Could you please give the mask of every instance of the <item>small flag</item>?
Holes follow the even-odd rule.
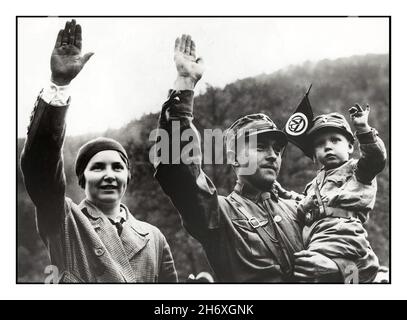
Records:
[[[314,118],[312,108],[308,96],[312,86],[312,83],[294,113],[290,117],[287,122],[283,130],[286,133],[288,140],[302,150],[308,157],[312,158],[312,151],[307,140],[307,134],[308,130],[312,127],[313,119]]]

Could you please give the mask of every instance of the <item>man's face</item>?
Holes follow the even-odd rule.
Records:
[[[266,191],[270,189],[276,180],[280,170],[282,152],[284,148],[284,144],[279,140],[277,140],[275,135],[269,132],[257,135],[257,144],[247,143],[244,151],[240,152],[237,156],[237,161],[239,165],[244,166],[250,163],[251,166],[255,165],[255,173],[248,175],[241,174],[242,170],[236,169],[236,173],[241,181],[252,186],[259,190]]]
[[[91,159],[87,165],[84,172],[85,182],[85,189],[86,197],[93,203],[102,207],[106,205],[115,205],[119,204],[127,188],[128,172],[127,166],[120,156],[119,152],[112,150],[107,150],[96,153]]]
[[[353,146],[349,142],[344,135],[334,130],[322,130],[317,133],[313,140],[314,153],[317,161],[327,169],[331,169],[336,168],[340,166],[344,163],[349,160],[349,156],[353,151]]]

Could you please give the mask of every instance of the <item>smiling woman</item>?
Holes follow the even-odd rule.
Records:
[[[126,151],[120,143],[114,140],[101,137],[90,141],[81,147],[77,156],[75,169],[79,184],[85,190],[86,198],[78,205],[65,195],[65,176],[61,152],[65,134],[65,118],[70,99],[66,95],[66,88],[81,70],[93,53],[81,55],[81,27],[73,20],[66,23],[65,29],[60,30],[51,59],[52,84],[41,92],[34,109],[21,159],[21,166],[27,191],[35,205],[38,230],[49,251],[52,264],[57,273],[56,282],[102,282],[106,283],[127,282],[177,282],[177,277],[170,248],[163,234],[155,227],[134,218],[127,207],[121,202],[130,180],[129,160]]]
[[[100,137],[90,141],[81,147],[78,153],[75,168],[76,174],[78,177],[79,184],[85,191],[86,197],[101,208],[103,208],[106,214],[116,216],[118,212],[118,207],[127,187],[130,177],[129,159],[125,150],[117,141],[108,138]]]
[[[84,172],[85,188],[86,197],[106,211],[117,206],[122,198],[127,187],[127,183],[129,172],[126,164],[121,158],[117,151],[110,150],[106,150],[98,153],[90,160]]]

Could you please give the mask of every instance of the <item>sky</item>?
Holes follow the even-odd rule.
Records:
[[[204,92],[205,84],[221,87],[236,80],[264,73],[271,73],[292,64],[371,53],[389,53],[389,36],[388,19],[383,18],[159,18],[77,18],[77,23],[81,24],[83,35],[83,54],[90,51],[95,53],[81,72],[71,83],[70,90],[72,99],[67,118],[67,136],[93,132],[103,132],[108,129],[118,128],[146,113],[159,111],[176,77],[176,72],[173,60],[173,50],[175,38],[183,33],[191,34],[197,45],[197,54],[205,60],[205,73],[195,91],[199,93]],[[50,75],[49,61],[58,30],[64,27],[67,18],[18,18],[18,83],[18,137],[24,137],[32,109],[39,91],[49,83]]]

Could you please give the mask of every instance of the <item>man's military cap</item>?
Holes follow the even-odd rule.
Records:
[[[231,143],[240,138],[244,135],[246,137],[256,134],[271,133],[280,141],[285,145],[287,144],[287,136],[283,131],[279,130],[275,123],[266,115],[261,113],[257,113],[244,116],[235,121],[227,130],[227,146],[229,147]]]

